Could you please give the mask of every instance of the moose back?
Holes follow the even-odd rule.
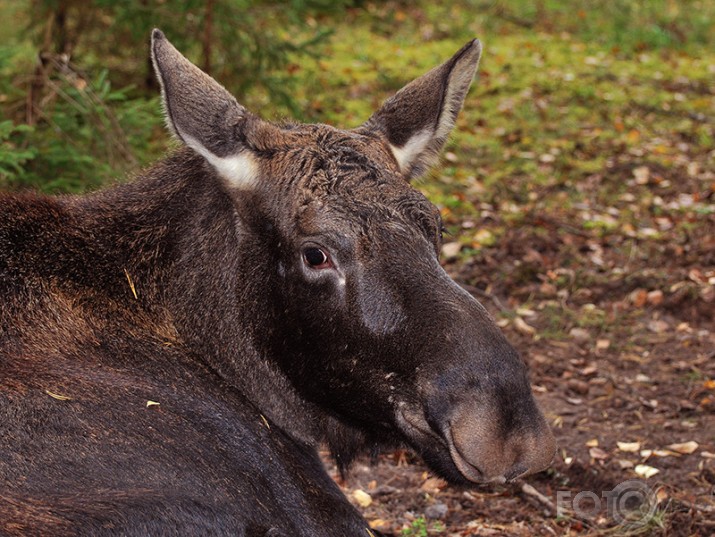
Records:
[[[357,454],[391,446],[410,445],[436,473],[456,485],[510,480],[546,468],[554,454],[554,439],[532,396],[525,365],[480,304],[447,276],[439,263],[441,224],[439,211],[409,184],[433,163],[452,128],[472,80],[482,50],[477,40],[468,43],[448,61],[404,87],[358,128],[343,131],[326,125],[273,124],[244,109],[224,88],[185,59],[157,29],[152,34],[152,55],[170,128],[184,146],[131,182],[86,196],[50,198],[32,194],[0,194],[0,535],[125,535],[368,536],[371,530],[326,473],[316,449],[325,442],[343,470]]]

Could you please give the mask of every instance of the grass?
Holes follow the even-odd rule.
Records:
[[[445,529],[443,524],[439,521],[433,521],[429,522],[424,516],[420,516],[411,522],[409,526],[403,529],[400,533],[401,537],[427,537],[430,535],[438,535],[444,532]]]
[[[562,273],[552,283],[567,293],[607,283],[614,266],[596,267],[597,247],[626,260],[623,271],[628,279],[628,259],[651,258],[660,250],[710,233],[715,205],[708,200],[713,191],[715,124],[712,78],[715,73],[715,32],[711,32],[715,6],[712,2],[661,0],[543,0],[538,2],[462,0],[446,3],[366,2],[338,17],[315,20],[314,29],[330,26],[335,33],[310,57],[295,57],[296,102],[306,119],[350,128],[361,124],[392,92],[446,59],[474,35],[483,39],[484,51],[479,72],[448,144],[441,165],[416,184],[441,210],[450,240],[462,244],[457,263],[479,263],[514,241],[559,242],[558,267],[576,271],[578,281],[568,283]],[[25,162],[41,153],[54,168],[37,172],[25,183],[45,191],[82,190],[121,178],[131,166],[118,164],[112,137],[103,136],[104,117],[114,112],[140,165],[162,155],[169,135],[162,130],[158,101],[135,100],[103,83],[96,89],[102,105],[87,104],[89,116],[65,109],[55,117],[57,136],[38,139],[31,129],[15,129],[7,122],[0,123],[0,174],[18,174]],[[0,72],[8,76],[30,61],[32,49],[17,28],[20,15],[14,4],[0,1],[0,9],[8,15],[0,25],[6,48],[0,48]],[[524,264],[499,269],[498,276],[514,287],[543,278],[543,266]],[[245,103],[269,120],[289,116],[287,107],[270,104],[259,91]],[[547,312],[544,326],[554,334],[592,322],[576,309],[555,326]],[[84,145],[106,151],[113,164],[100,159],[88,173]],[[668,273],[657,276],[657,287],[667,289],[671,284]],[[528,229],[528,237],[514,235],[518,229]],[[62,176],[70,169],[75,171],[70,181]],[[575,233],[580,242],[567,241]]]

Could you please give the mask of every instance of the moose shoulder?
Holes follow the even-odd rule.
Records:
[[[0,196],[0,535],[132,535],[367,536],[367,525],[325,472],[316,450],[325,441],[343,469],[358,453],[392,445],[411,445],[434,471],[456,485],[509,480],[546,468],[554,452],[554,440],[532,396],[524,364],[479,303],[446,276],[438,261],[441,225],[438,210],[408,183],[432,164],[454,124],[481,56],[479,42],[471,41],[446,62],[403,88],[358,129],[340,130],[324,125],[272,125],[243,108],[225,89],[185,59],[157,29],[152,35],[152,57],[161,84],[168,124],[185,146],[131,183],[83,197]]]

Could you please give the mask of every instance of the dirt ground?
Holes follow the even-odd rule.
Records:
[[[358,462],[343,487],[375,529],[403,536],[540,535],[637,535],[706,536],[715,535],[715,218],[711,212],[695,210],[680,217],[693,219],[696,232],[657,240],[630,237],[625,229],[604,235],[582,231],[568,212],[553,218],[535,214],[528,225],[513,225],[498,245],[482,249],[476,256],[445,261],[446,269],[488,307],[530,366],[533,390],[557,437],[560,451],[551,469],[516,483],[457,490],[436,478],[407,451],[381,455],[373,466],[367,461]],[[712,203],[712,186],[696,195],[701,207]],[[689,189],[680,182],[669,194],[673,200]],[[468,227],[495,225],[493,215]]]

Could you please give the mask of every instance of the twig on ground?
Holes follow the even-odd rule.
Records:
[[[463,288],[470,293],[478,295],[484,298],[490,299],[495,305],[498,308],[503,312],[509,314],[513,314],[512,310],[511,310],[505,306],[498,297],[486,291],[474,286],[464,283],[459,283]]]
[[[523,483],[521,487],[521,492],[532,498],[536,499],[539,503],[545,507],[553,514],[557,514],[558,510],[557,507],[551,499],[541,493],[531,485],[527,483]]]

